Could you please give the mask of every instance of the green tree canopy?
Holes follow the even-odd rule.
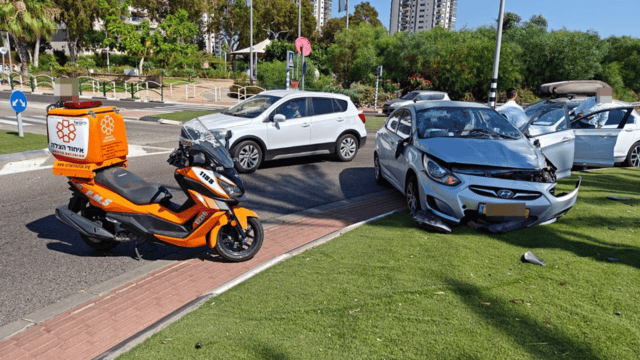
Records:
[[[360,22],[364,22],[375,27],[378,26],[382,26],[382,24],[378,18],[378,13],[372,5],[367,1],[360,3],[356,5],[352,16],[350,16],[350,25],[356,25],[360,23]]]

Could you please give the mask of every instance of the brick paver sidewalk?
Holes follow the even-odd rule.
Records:
[[[213,258],[205,260],[193,259],[175,262],[63,313],[0,342],[0,359],[91,359],[112,348],[202,295],[222,285],[267,261],[347,226],[404,207],[403,197],[394,192],[361,201],[349,203],[329,211],[307,216],[266,229],[264,244],[253,260],[241,263],[230,263],[220,262]]]

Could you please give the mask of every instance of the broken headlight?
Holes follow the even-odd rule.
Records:
[[[461,181],[448,170],[443,167],[431,159],[425,154],[423,154],[423,164],[425,171],[430,178],[435,181],[448,186],[454,186],[459,185]]]

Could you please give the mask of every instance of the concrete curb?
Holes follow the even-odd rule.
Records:
[[[50,155],[49,149],[44,149],[29,151],[14,153],[10,154],[0,155],[0,163],[5,162],[15,161],[26,160],[48,156]]]
[[[353,224],[324,236],[292,250],[284,254],[277,256],[266,262],[261,264],[238,277],[202,295],[153,324],[146,328],[119,344],[94,358],[104,360],[114,359],[132,349],[152,336],[201,306],[208,300],[221,294],[256,275],[292,257],[300,254],[308,250],[326,243],[340,236],[365,224],[391,215],[401,210],[394,210],[357,223]]]

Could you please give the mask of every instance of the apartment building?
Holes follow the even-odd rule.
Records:
[[[457,0],[391,0],[390,33],[401,32],[414,32],[428,30],[438,26],[444,27],[448,29],[453,29],[456,21],[456,14]]]
[[[332,0],[309,0],[313,5],[313,13],[316,20],[316,30],[321,33],[321,29],[324,25],[331,17],[331,12]]]

